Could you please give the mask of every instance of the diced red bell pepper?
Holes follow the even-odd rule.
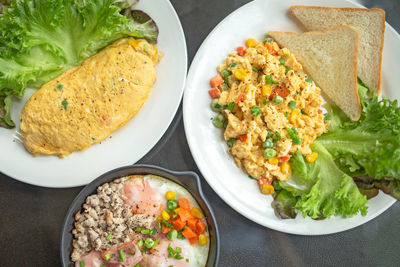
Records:
[[[241,142],[246,142],[247,138],[247,134],[242,134],[238,136],[240,137],[239,138]]]
[[[290,155],[288,154],[282,157],[279,158],[282,160],[282,162],[286,162],[290,160]]]

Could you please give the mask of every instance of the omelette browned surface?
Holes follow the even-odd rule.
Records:
[[[21,136],[27,150],[34,155],[43,154],[57,155],[63,157],[74,151],[85,149],[94,143],[100,142],[134,116],[140,109],[147,98],[152,86],[156,79],[155,65],[160,58],[157,49],[143,40],[123,39],[111,45],[92,57],[86,60],[79,66],[71,69],[46,84],[31,96],[24,107],[21,116]]]

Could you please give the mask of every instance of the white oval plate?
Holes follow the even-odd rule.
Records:
[[[288,220],[281,220],[276,217],[271,206],[272,197],[261,194],[255,182],[248,178],[246,174],[236,166],[232,158],[227,151],[227,146],[222,137],[222,131],[213,126],[211,119],[215,116],[210,107],[211,100],[208,93],[210,78],[217,74],[216,69],[224,60],[237,46],[244,45],[245,40],[251,37],[263,40],[267,31],[272,30],[302,32],[287,14],[288,8],[292,5],[328,5],[322,0],[272,0],[268,1],[256,0],[238,9],[226,18],[211,32],[198,51],[190,68],[185,91],[183,108],[185,131],[192,154],[200,170],[207,181],[222,199],[235,210],[251,220],[264,226],[287,233],[310,235],[318,235],[339,232],[358,226],[374,218],[390,207],[396,201],[392,198],[381,193],[369,202],[368,214],[363,217],[361,215],[346,219],[339,217],[318,221],[298,215],[296,219]],[[393,99],[400,99],[400,92],[397,87],[400,82],[400,76],[392,74],[399,72],[400,52],[400,37],[390,26],[386,24],[383,64],[383,93]],[[336,7],[362,7],[357,4],[343,0],[329,1],[329,6]]]
[[[67,187],[80,186],[88,183],[103,173],[114,168],[135,163],[141,158],[157,143],[169,126],[179,106],[184,88],[187,69],[187,53],[184,33],[178,17],[173,7],[168,0],[141,0],[136,8],[149,14],[159,27],[159,35],[157,48],[165,54],[156,68],[157,74],[157,80],[140,112],[125,125],[99,144],[94,145],[84,151],[75,152],[63,159],[53,156],[42,156],[34,157],[25,150],[23,144],[16,140],[15,135],[20,125],[11,130],[0,128],[0,171],[7,175],[16,179],[30,184],[48,187]],[[12,112],[14,122],[19,123],[19,116],[24,103],[35,90],[28,90],[22,101],[13,103]]]

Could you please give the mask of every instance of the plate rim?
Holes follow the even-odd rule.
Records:
[[[210,186],[227,205],[246,218],[260,225],[280,232],[297,235],[310,236],[320,236],[343,232],[360,226],[376,218],[391,207],[396,201],[396,199],[392,199],[386,208],[376,211],[373,216],[366,218],[359,222],[349,225],[345,225],[338,230],[327,230],[322,233],[318,232],[309,232],[305,233],[301,231],[283,229],[278,226],[275,226],[273,222],[269,223],[261,220],[258,218],[254,218],[246,211],[240,209],[230,204],[227,196],[222,191],[222,189],[217,186],[213,186],[212,179],[203,174],[202,165],[198,155],[192,151],[195,151],[193,138],[188,128],[190,123],[188,123],[189,120],[186,109],[188,105],[187,101],[188,97],[184,93],[183,102],[183,116],[184,128],[191,154],[200,172]],[[204,47],[213,34],[220,26],[232,16],[251,5],[255,4],[262,0],[254,0],[245,4],[234,10],[218,23],[207,36],[201,44],[198,49],[190,65],[186,81],[190,81],[195,72],[192,66],[196,65],[200,58],[200,51],[203,51]],[[385,27],[387,27],[390,32],[394,33],[396,37],[400,39],[400,34],[389,24],[385,21]],[[362,5],[351,0],[340,0],[346,2],[347,2],[360,8],[367,8]],[[187,83],[184,90],[188,87]]]
[[[182,73],[179,97],[179,100],[176,100],[176,105],[171,111],[171,115],[168,119],[168,123],[166,123],[162,130],[161,129],[154,139],[153,144],[148,146],[138,158],[136,161],[131,161],[129,164],[134,164],[141,160],[145,156],[155,147],[156,147],[162,138],[168,130],[176,115],[182,101],[185,88],[188,70],[188,58],[186,38],[185,33],[183,29],[181,21],[172,3],[168,0],[163,0],[168,7],[171,11],[171,18],[176,21],[179,34],[182,38],[182,43],[183,49],[182,54],[183,58],[182,67],[183,73]],[[47,188],[70,188],[84,186],[91,182],[96,177],[107,170],[100,171],[96,174],[92,174],[92,180],[84,181],[77,183],[62,185],[64,184],[49,184],[43,183],[39,180],[33,181],[29,179],[29,175],[25,175],[25,177],[18,177],[19,175],[14,170],[10,170],[2,168],[0,169],[0,173],[11,179],[27,184],[40,187]],[[121,162],[123,163],[116,164],[111,168],[115,168],[126,165],[128,163]],[[109,134],[111,135],[119,129]],[[50,157],[56,157],[55,155]]]

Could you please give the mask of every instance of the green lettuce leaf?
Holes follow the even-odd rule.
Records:
[[[359,191],[352,178],[338,168],[332,155],[316,140],[312,146],[312,150],[318,153],[318,159],[313,163],[306,162],[303,156],[298,152],[294,154],[290,162],[293,170],[293,175],[290,181],[284,182],[279,182],[280,190],[279,189],[275,200],[279,201],[279,195],[286,191],[285,199],[286,209],[290,210],[287,203],[294,204],[294,208],[302,213],[303,216],[309,216],[314,219],[327,218],[340,215],[344,217],[352,216],[360,212],[364,215],[367,209],[366,205],[367,199]],[[291,194],[292,199],[286,195]],[[297,201],[292,201],[294,197]]]
[[[129,36],[148,39],[150,41],[156,41],[158,32],[150,20],[141,24],[120,14],[121,8],[117,5],[122,1],[112,0],[93,0],[89,1],[75,0],[21,0],[19,1],[12,1],[0,16],[0,125],[13,127],[14,125],[9,116],[11,106],[6,103],[13,96],[20,98],[23,96],[26,87],[39,87],[48,81],[56,77],[70,68],[78,65],[85,59],[95,54],[104,47],[121,38]]]
[[[352,122],[347,118],[342,116],[336,107],[329,106],[328,110],[334,119],[328,133],[321,136],[317,139],[319,143],[325,147],[335,158],[337,163],[343,171],[353,177],[358,176],[368,176],[377,179],[381,179],[385,177],[400,179],[400,109],[397,100],[379,99],[375,92],[370,92],[364,87],[359,84],[359,92],[362,108],[362,114],[360,120],[356,122]]]

